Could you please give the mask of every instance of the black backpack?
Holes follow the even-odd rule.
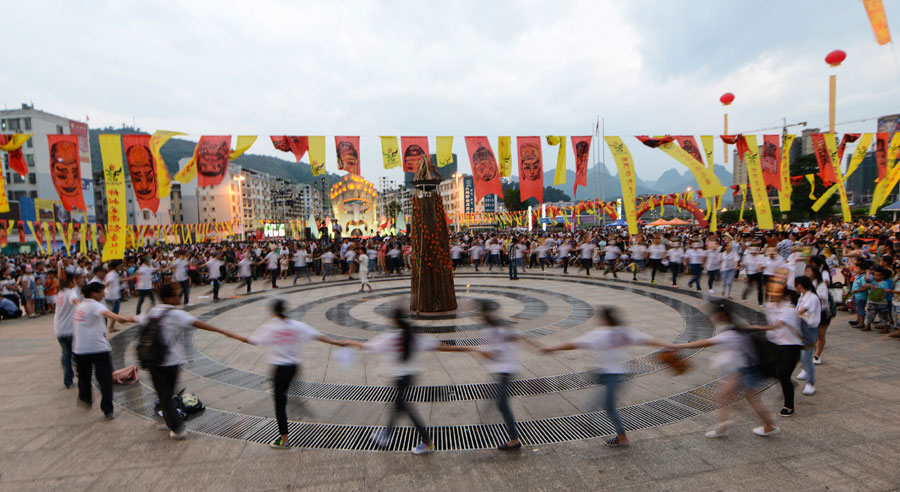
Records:
[[[160,321],[165,315],[167,311],[156,317],[150,317],[146,323],[140,329],[136,349],[138,361],[143,369],[152,369],[158,367],[163,363],[168,352],[168,348],[162,335],[162,330],[160,325]]]

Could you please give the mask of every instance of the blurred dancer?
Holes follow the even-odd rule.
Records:
[[[673,345],[651,337],[632,328],[623,326],[615,307],[601,307],[600,323],[604,328],[593,331],[573,341],[542,349],[543,354],[562,350],[587,349],[595,351],[597,356],[596,378],[598,384],[606,386],[604,408],[615,429],[616,436],[606,441],[607,446],[614,447],[629,444],[621,418],[615,406],[615,395],[622,375],[626,373],[625,363],[627,347],[634,345],[649,345],[672,348]]]
[[[724,303],[714,303],[711,317],[716,327],[717,334],[711,338],[698,340],[687,343],[672,345],[677,349],[690,349],[721,345],[725,348],[722,361],[733,373],[725,379],[721,392],[721,403],[717,427],[704,434],[709,438],[726,437],[728,429],[734,422],[729,419],[731,407],[728,403],[738,391],[742,391],[748,402],[765,425],[753,429],[754,433],[760,436],[766,436],[779,433],[780,429],[774,423],[769,412],[760,401],[754,391],[765,379],[759,367],[759,362],[750,335],[735,328],[731,314]]]
[[[289,441],[286,409],[288,388],[298,372],[302,359],[302,351],[305,341],[316,340],[341,347],[346,344],[327,337],[305,323],[288,319],[286,313],[286,302],[282,299],[276,299],[271,303],[270,308],[273,319],[259,328],[256,333],[245,340],[251,344],[265,346],[269,348],[269,361],[272,366],[273,392],[275,411],[280,436],[271,442],[270,446],[283,449],[289,447]]]

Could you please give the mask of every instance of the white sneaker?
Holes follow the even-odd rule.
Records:
[[[813,356],[813,363],[816,365],[820,365],[822,364],[821,359],[821,357],[817,356]]]
[[[807,378],[807,374],[805,370],[801,369],[801,371],[797,374],[796,379],[800,380],[804,380]]]
[[[181,431],[177,433],[173,431],[169,431],[169,436],[171,439],[178,440],[185,440],[187,436],[187,434],[186,429],[182,429]]]
[[[706,433],[704,437],[713,439],[718,438],[722,438],[727,437],[727,430],[724,431],[720,433],[718,430],[718,428],[714,428]]]
[[[714,294],[714,289],[709,289],[710,290],[708,291],[710,295],[711,293],[711,295]]]
[[[771,435],[780,433],[780,427],[774,427],[772,431],[766,432],[764,426],[760,426],[753,429],[753,433],[759,436],[765,437]]]
[[[814,395],[816,390],[815,389],[814,385],[807,383],[802,393],[805,395],[809,396]]]

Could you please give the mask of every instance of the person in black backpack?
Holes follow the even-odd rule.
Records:
[[[245,337],[209,324],[176,307],[180,304],[181,294],[179,284],[169,283],[161,286],[158,293],[162,303],[153,307],[148,313],[136,316],[135,321],[145,327],[150,323],[155,322],[161,335],[161,341],[165,347],[165,356],[156,364],[151,365],[150,370],[152,381],[158,395],[167,429],[170,429],[169,438],[181,440],[186,438],[186,430],[173,400],[180,365],[185,362],[184,347],[184,332],[192,327],[219,333],[239,341],[248,342]]]
[[[763,422],[763,426],[754,428],[753,432],[761,437],[779,433],[780,429],[774,423],[769,412],[761,402],[755,390],[765,379],[759,365],[760,363],[749,332],[734,327],[732,316],[726,305],[721,302],[714,302],[712,306],[711,319],[717,328],[717,334],[712,338],[697,340],[688,343],[674,344],[672,348],[680,350],[722,345],[726,350],[722,354],[724,365],[734,372],[726,378],[721,390],[721,402],[730,402],[737,391],[743,391],[748,402]],[[732,408],[727,403],[720,406],[717,426],[705,434],[707,438],[718,438],[727,436],[728,427],[734,422],[728,418]]]

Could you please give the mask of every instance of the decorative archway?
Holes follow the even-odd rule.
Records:
[[[689,211],[697,220],[701,227],[708,227],[708,222],[705,212],[693,201],[678,195],[653,195],[642,200],[639,204],[636,210],[636,216],[638,219],[643,215],[652,209],[664,205],[675,206]]]

